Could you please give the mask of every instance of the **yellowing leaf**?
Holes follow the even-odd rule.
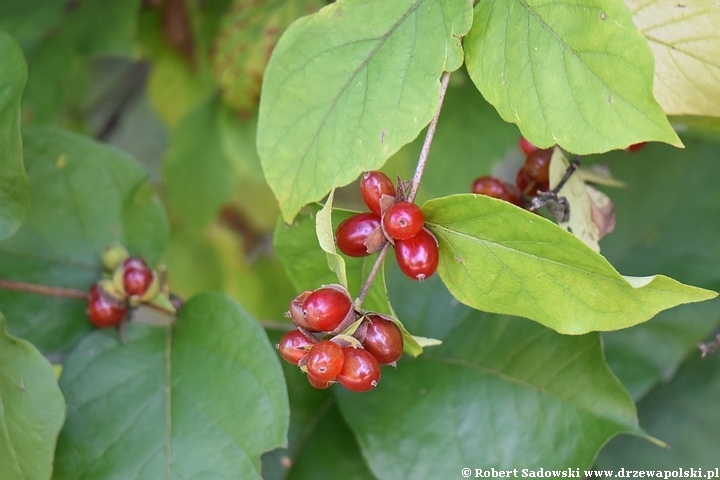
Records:
[[[634,24],[646,37],[655,58],[655,69],[654,96],[668,115],[684,115],[720,117],[720,4],[709,0],[652,0],[624,0],[632,11]]]

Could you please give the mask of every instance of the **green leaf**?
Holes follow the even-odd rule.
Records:
[[[128,155],[87,138],[53,128],[28,128],[23,134],[25,163],[33,195],[28,219],[14,236],[0,243],[0,278],[85,291],[100,278],[103,269],[101,257],[103,248],[110,243],[121,243],[133,254],[142,256],[154,266],[164,250],[168,236],[167,218],[143,168]],[[90,327],[85,312],[86,303],[76,299],[60,298],[0,289],[0,303],[8,316],[10,332],[31,341],[43,352],[68,351]]]
[[[328,266],[335,274],[343,286],[348,289],[348,282],[344,259],[337,251],[335,247],[334,236],[334,230],[332,222],[332,206],[335,189],[333,189],[330,193],[325,204],[316,215],[316,233],[320,247],[326,253]]]
[[[470,3],[464,0],[427,0],[373,1],[341,0],[293,23],[281,38],[271,58],[263,81],[258,130],[258,150],[268,182],[278,198],[285,221],[290,223],[303,205],[323,198],[335,184],[341,186],[348,184],[364,171],[378,168],[403,145],[413,140],[429,122],[436,109],[440,88],[439,78],[449,56],[448,49],[457,49],[457,37],[466,33],[471,14]]]
[[[597,462],[597,468],[619,470],[622,466],[627,470],[638,469],[666,470],[693,467],[696,474],[699,468],[703,469],[702,476],[716,472],[718,455],[720,448],[720,412],[717,407],[720,396],[720,355],[716,354],[702,360],[697,349],[693,358],[685,363],[672,381],[653,390],[637,405],[641,423],[649,433],[666,442],[670,448],[665,449],[632,437],[621,436],[610,442],[601,452]]]
[[[284,444],[289,415],[286,389],[278,359],[263,330],[238,304],[220,293],[206,293],[194,297],[184,305],[172,329],[130,324],[127,333],[127,343],[123,344],[115,331],[99,331],[88,336],[68,358],[60,382],[68,404],[67,420],[58,442],[56,469],[58,478],[108,478],[112,476],[141,479],[181,478],[260,478],[260,453]]]
[[[49,479],[52,473],[54,453],[57,436],[62,426],[65,415],[65,404],[51,365],[29,342],[6,334],[6,319],[0,314],[0,463],[4,480],[32,480]]]
[[[66,0],[4,0],[0,5],[0,28],[11,34],[26,48],[30,47],[51,29],[56,27],[61,23]]]
[[[21,51],[17,43],[8,35],[0,30],[0,56],[3,60],[0,64],[0,240],[12,235],[18,228],[26,215],[29,201],[28,181],[23,164],[22,142],[20,130],[20,100],[27,77],[27,67]]]
[[[656,0],[652,1],[626,0],[625,2],[632,12],[634,23],[646,38],[655,58],[655,72],[654,93],[655,97],[667,115],[686,115],[720,117],[720,60],[717,53],[720,48],[720,12],[715,4],[702,0],[691,0],[681,4],[667,0]]]
[[[590,465],[600,447],[611,437],[621,432],[643,433],[638,427],[634,404],[605,363],[599,334],[564,336],[526,320],[474,312],[453,330],[442,346],[429,350],[417,359],[399,362],[397,369],[385,369],[377,388],[360,396],[338,388],[337,393],[342,413],[358,437],[360,445],[372,471],[379,479],[418,478],[450,478],[448,472],[459,475],[463,466],[487,469],[538,468],[553,469],[586,467]]]
[[[190,112],[178,125],[171,135],[170,146],[163,163],[163,171],[171,207],[176,214],[185,218],[195,227],[203,228],[215,218],[221,205],[230,199],[237,183],[233,166],[223,152],[217,126],[220,107],[219,99],[215,99]]]
[[[536,0],[517,2],[513,0],[488,0],[477,3],[473,26],[464,42],[469,73],[479,90],[506,121],[516,123],[525,137],[540,148],[558,144],[572,153],[585,154],[623,148],[642,141],[662,141],[678,146],[683,146],[652,94],[653,58],[645,40],[633,25],[631,14],[621,0],[598,0],[555,2]]]
[[[681,304],[716,298],[717,293],[683,284],[665,276],[623,277],[603,258],[571,234],[549,221],[506,202],[481,195],[463,194],[428,201],[422,206],[427,225],[438,238],[440,253],[438,272],[452,294],[461,302],[484,311],[523,316],[537,321],[561,333],[580,334],[596,330],[614,330],[628,327],[650,319],[660,311]]]
[[[224,16],[216,39],[213,57],[213,71],[223,93],[223,98],[233,108],[243,112],[252,112],[257,106],[260,95],[260,89],[265,68],[280,35],[296,18],[316,11],[326,4],[322,0],[304,0],[289,2],[282,0],[272,0],[260,2],[250,2],[246,0],[234,0],[232,4]]]
[[[340,414],[335,399],[328,390],[319,390],[309,385],[306,377],[297,366],[281,361],[288,387],[288,391],[291,413],[288,434],[288,446],[265,454],[262,458],[262,471],[264,480],[303,479],[311,480],[324,479],[373,479],[361,454],[353,433],[349,428]],[[268,332],[273,344],[277,343],[281,336],[280,332]]]
[[[720,204],[720,189],[708,188],[708,179],[720,177],[720,144],[683,138],[687,148],[682,151],[659,144],[649,144],[642,151],[634,153],[616,152],[602,156],[617,177],[627,182],[629,188],[609,190],[616,207],[617,229],[601,241],[604,254],[622,272],[639,276],[660,272],[684,282],[720,291],[720,247],[720,223],[710,220],[717,217],[717,209]],[[609,364],[635,398],[639,399],[658,382],[671,378],[684,358],[696,353],[696,344],[716,330],[720,316],[720,299],[683,306],[661,313],[651,321],[628,330],[603,334]]]

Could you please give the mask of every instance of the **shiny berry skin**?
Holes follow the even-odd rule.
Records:
[[[549,172],[550,160],[552,156],[553,150],[552,148],[548,149],[539,149],[532,152],[527,156],[523,167],[529,178],[540,184],[547,183],[549,180]]]
[[[343,349],[338,344],[328,340],[324,340],[314,345],[310,351],[306,360],[307,374],[319,382],[327,382],[335,379],[340,372],[344,362],[344,356]]]
[[[403,340],[401,331],[393,322],[371,314],[368,318],[369,322],[365,339],[363,343],[364,348],[375,357],[378,362],[382,364],[390,364],[400,359],[403,353]]]
[[[300,360],[306,355],[311,347],[315,344],[301,332],[298,330],[292,330],[292,331],[285,333],[281,338],[277,346],[279,352],[283,359],[296,366]]]
[[[516,176],[516,185],[521,192],[526,195],[531,196],[535,196],[540,191],[545,191],[549,190],[549,182],[539,184],[536,182],[534,182],[532,187],[528,189],[532,181],[525,170],[522,167],[518,172]]]
[[[432,234],[425,229],[423,229],[415,236],[405,240],[397,240],[395,243],[395,252],[397,262],[402,272],[412,279],[421,281],[429,277],[436,271],[439,259],[438,248],[436,241]]]
[[[123,280],[124,289],[127,295],[132,295],[141,296],[145,293],[152,282],[153,277],[152,272],[145,262],[145,261],[138,257],[129,257],[123,264],[124,271]]]
[[[368,171],[363,174],[360,185],[360,192],[366,204],[372,212],[379,216],[381,215],[380,200],[383,195],[395,196],[395,188],[392,182],[384,173],[377,171]]]
[[[310,385],[317,389],[325,389],[330,387],[334,382],[333,380],[324,382],[316,379],[310,375],[307,375],[308,383],[309,381]]]
[[[489,176],[483,176],[475,180],[472,185],[472,192],[476,194],[480,194],[507,201],[508,202],[520,206],[520,201],[518,195],[513,191],[512,187],[503,181],[497,178]]]
[[[404,240],[414,236],[420,232],[423,228],[425,219],[422,210],[415,204],[410,202],[402,201],[394,204],[386,211],[382,219],[384,231],[395,240]]]
[[[92,324],[101,328],[111,327],[120,324],[127,314],[127,307],[125,303],[110,297],[109,295],[104,295],[99,287],[95,283],[90,289],[90,298],[87,309],[87,314]]]
[[[534,151],[538,149],[538,148],[523,137],[521,136],[518,142],[518,145],[525,155],[528,155]]]
[[[633,144],[626,148],[625,151],[630,152],[636,152],[644,148],[647,143],[648,142],[641,142],[639,143]]]
[[[344,361],[343,368],[336,378],[340,383],[349,390],[357,392],[364,392],[373,388],[378,384],[381,374],[380,364],[369,352],[361,348],[343,347],[344,355]]]
[[[353,216],[341,222],[336,231],[336,242],[341,252],[349,256],[356,257],[361,257],[369,255],[365,244],[365,240],[370,233],[380,225],[380,217],[372,213],[362,213]]]
[[[303,315],[305,320],[312,330],[324,332],[330,332],[337,328],[345,318],[351,308],[351,301],[348,296],[337,290],[328,287],[318,289],[308,296],[303,305]]]

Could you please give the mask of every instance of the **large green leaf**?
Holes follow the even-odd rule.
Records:
[[[638,153],[615,152],[603,156],[615,176],[627,182],[628,188],[607,190],[616,206],[617,224],[616,230],[601,241],[603,251],[614,266],[624,273],[640,276],[660,272],[684,282],[720,291],[720,270],[714,266],[720,265],[720,223],[712,220],[718,217],[720,189],[708,188],[708,179],[720,177],[720,144],[693,140],[683,137],[687,149],[679,150],[661,144],[650,144]],[[604,334],[605,346],[609,364],[635,398],[639,400],[657,381],[670,379],[685,356],[696,351],[695,345],[714,331],[720,317],[720,298],[712,301],[682,306],[662,313],[651,321],[628,330]]]
[[[0,30],[0,56],[3,60],[0,64],[0,240],[10,236],[16,231],[26,214],[29,200],[28,181],[23,164],[22,143],[20,129],[20,100],[27,77],[27,67],[18,44],[8,35]]]
[[[697,350],[694,357],[681,367],[677,375],[671,382],[655,389],[638,404],[639,421],[649,433],[666,442],[670,449],[664,449],[635,438],[622,436],[613,440],[602,450],[597,463],[597,468],[619,470],[622,466],[627,470],[638,469],[666,470],[693,467],[697,476],[698,469],[703,469],[702,478],[711,471],[715,473],[718,466],[718,453],[720,449],[720,411],[717,406],[720,395],[720,355],[716,354],[702,360]]]
[[[537,468],[553,469],[590,466],[600,447],[611,437],[621,432],[640,433],[633,402],[605,364],[599,334],[564,336],[527,320],[475,312],[457,325],[441,347],[436,347],[414,360],[399,362],[397,370],[385,368],[377,389],[360,395],[337,389],[342,413],[356,434],[373,473],[382,479],[460,478],[461,467],[490,469]]]
[[[468,70],[477,87],[506,121],[517,123],[524,136],[535,145],[546,147],[556,144],[574,153],[584,154],[624,148],[631,144],[651,140],[667,142],[677,146],[682,145],[652,94],[653,58],[646,41],[633,25],[629,10],[621,0],[571,0],[560,2],[541,0],[484,0],[476,5],[473,26],[465,40]]]
[[[30,343],[7,334],[5,319],[0,312],[0,471],[4,480],[35,480],[48,479],[51,477],[56,440],[65,416],[65,404],[50,364]]]
[[[483,311],[525,316],[565,334],[580,334],[596,330],[614,330],[628,327],[650,319],[658,312],[680,304],[702,301],[716,297],[718,293],[685,285],[665,276],[623,277],[602,257],[571,234],[549,221],[506,202],[481,195],[463,194],[427,201],[423,207],[427,225],[438,237],[440,252],[439,273],[449,290],[461,302]]]
[[[167,219],[158,199],[148,182],[147,174],[135,160],[118,150],[104,146],[90,139],[52,128],[34,128],[23,131],[25,162],[33,195],[28,219],[15,235],[0,244],[0,278],[60,287],[85,290],[102,276],[101,250],[110,243],[123,243],[132,253],[144,256],[152,266],[158,261],[169,237]],[[86,304],[82,300],[59,298],[0,289],[0,303],[8,316],[10,332],[32,341],[42,352],[67,351],[90,328],[85,312]]]
[[[289,415],[286,388],[278,359],[262,328],[239,305],[222,294],[206,293],[194,297],[183,306],[173,328],[162,328],[130,324],[125,345],[114,331],[99,331],[87,337],[68,358],[60,382],[68,404],[67,420],[58,442],[56,464],[57,478],[132,478],[136,479],[181,478],[260,478],[260,453],[284,444]]]
[[[703,0],[692,0],[680,3],[669,0],[642,1],[638,0],[624,0],[633,14],[633,20],[638,29],[645,35],[655,58],[655,72],[654,95],[667,115],[689,115],[713,117],[720,117],[720,59],[717,53],[720,49],[720,11],[714,3]]]
[[[261,2],[250,2],[246,0],[235,0],[223,17],[213,53],[213,70],[223,93],[224,100],[235,109],[245,112],[251,112],[256,108],[260,95],[260,89],[265,68],[276,43],[283,31],[298,17],[312,13],[326,4],[321,0],[302,0],[298,1],[272,0]]]
[[[315,480],[324,478],[333,479],[373,479],[361,454],[353,433],[348,427],[338,410],[335,399],[328,390],[317,390],[309,384],[305,374],[301,372],[297,366],[281,361],[288,386],[288,393],[291,411],[287,446],[265,454],[262,458],[262,471],[264,480],[302,479]],[[268,332],[272,342],[277,343],[281,336],[281,332]]]
[[[444,68],[459,68],[459,62],[446,67],[446,60],[460,48],[456,37],[464,34],[469,27],[472,11],[467,0],[426,0],[374,1],[341,0],[293,23],[281,38],[271,57],[263,82],[258,131],[258,148],[267,180],[278,198],[285,221],[290,222],[304,204],[321,199],[334,186],[347,185],[363,171],[378,168],[403,145],[414,139],[435,113],[440,90],[439,78]]]
[[[11,34],[25,47],[30,47],[50,30],[61,23],[66,4],[66,0],[5,0],[0,3],[0,29],[4,29]]]

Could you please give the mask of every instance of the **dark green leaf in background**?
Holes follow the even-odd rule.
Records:
[[[234,109],[248,113],[254,111],[258,104],[264,71],[271,54],[278,39],[285,29],[298,17],[313,13],[326,4],[324,0],[302,0],[298,1],[272,0],[260,2],[244,0],[235,0],[223,17],[221,26],[215,41],[213,56],[213,71],[223,93],[224,100]]]
[[[571,234],[549,221],[506,202],[481,195],[463,194],[431,200],[422,205],[427,225],[438,238],[440,253],[438,272],[450,291],[461,302],[483,311],[523,316],[537,321],[561,333],[578,334],[599,330],[605,331],[625,328],[650,319],[658,312],[681,304],[713,299],[718,293],[686,285],[661,275],[642,277],[622,277],[606,260]]]
[[[0,313],[0,476],[5,480],[47,480],[51,477],[56,440],[65,416],[65,404],[50,364],[37,350],[33,345],[26,341],[7,334],[5,317]]]
[[[216,99],[192,111],[182,119],[171,135],[170,146],[164,161],[163,170],[171,208],[173,212],[187,219],[193,227],[203,228],[214,219],[221,205],[230,199],[237,183],[232,164],[224,154],[217,126],[218,114],[221,108],[220,101]]]
[[[67,0],[3,0],[0,4],[0,28],[14,36],[24,49],[29,49],[50,30],[58,26],[61,22]]]
[[[716,354],[704,359],[700,359],[700,353],[696,350],[692,358],[683,365],[671,381],[651,391],[637,406],[641,424],[648,433],[666,442],[670,448],[665,449],[632,437],[622,436],[611,441],[598,457],[597,466],[603,469],[615,469],[637,470],[644,469],[661,470],[694,468],[697,476],[697,469],[703,469],[702,476],[717,468],[720,449],[720,410],[718,404],[720,397],[720,355]]]
[[[26,215],[29,200],[28,181],[23,164],[23,157],[20,127],[20,100],[27,77],[27,68],[19,46],[9,35],[0,30],[0,100],[0,240],[12,235],[20,225]]]
[[[101,254],[103,248],[110,243],[124,244],[132,254],[144,256],[150,265],[155,265],[164,250],[168,236],[167,219],[158,199],[148,182],[147,174],[135,160],[116,149],[107,147],[87,138],[52,128],[31,128],[23,132],[25,163],[33,194],[28,219],[14,236],[0,243],[0,278],[86,291],[102,275]],[[8,316],[10,332],[32,341],[42,352],[67,351],[89,328],[83,300],[52,297],[0,289],[0,304]]]
[[[57,478],[132,478],[136,479],[183,478],[260,479],[260,454],[285,443],[289,413],[285,383],[278,359],[262,328],[238,304],[220,293],[206,293],[194,297],[184,305],[172,329],[130,324],[124,345],[114,331],[100,331],[88,336],[68,358],[60,382],[67,399],[68,411],[67,421],[59,439],[56,462]]]
[[[389,2],[382,0],[366,1],[346,0],[331,4],[316,14],[297,20],[282,36],[269,63],[263,82],[258,131],[258,148],[268,182],[278,198],[285,221],[290,222],[304,204],[321,199],[334,186],[347,185],[363,171],[378,168],[403,145],[413,140],[430,120],[436,108],[440,86],[439,79],[448,58],[448,48],[457,48],[457,36],[463,35],[469,27],[472,13],[469,2],[462,0],[406,0]],[[454,17],[444,17],[452,11]]]
[[[474,312],[457,325],[440,346],[429,349],[417,359],[401,359],[396,370],[385,367],[378,387],[370,392],[359,394],[337,389],[341,412],[357,435],[363,452],[373,473],[380,479],[459,478],[461,467],[508,469],[517,468],[582,468],[590,466],[599,448],[610,438],[620,432],[640,433],[632,400],[604,361],[599,334],[566,337],[527,320]]]
[[[653,95],[653,57],[645,39],[634,26],[630,12],[621,0],[572,0],[561,2],[538,0],[518,2],[511,0],[486,0],[476,4],[473,26],[464,42],[469,73],[478,88],[486,99],[497,108],[504,120],[518,124],[523,135],[536,146],[545,147],[557,144],[571,152],[581,154],[603,152],[647,140],[662,141],[678,146],[682,145]]]

